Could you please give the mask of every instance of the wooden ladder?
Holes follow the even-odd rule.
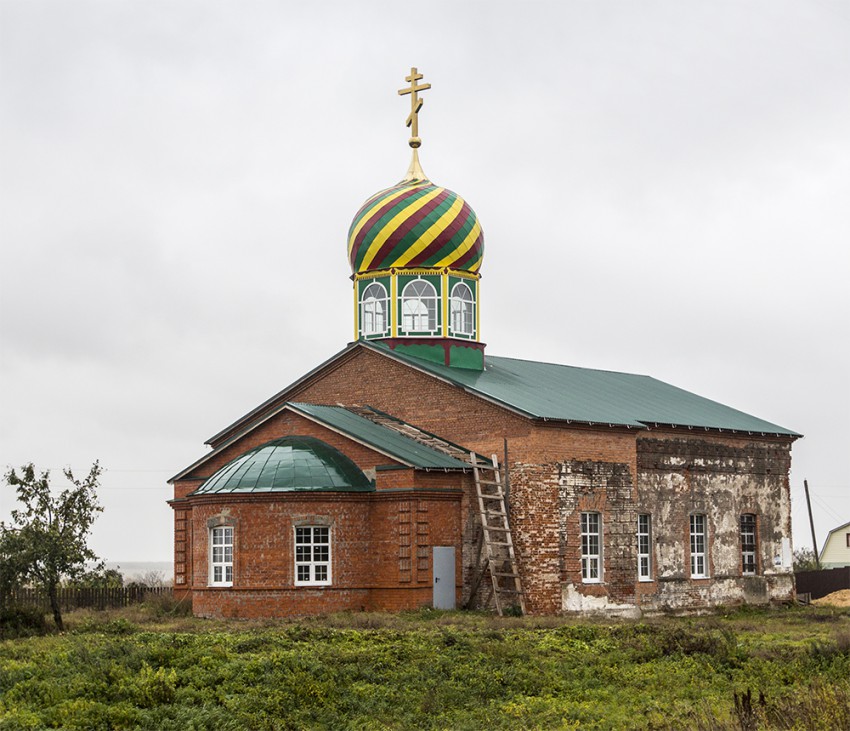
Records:
[[[473,451],[469,456],[473,471],[487,562],[492,582],[494,599],[498,615],[502,617],[508,607],[518,607],[524,615],[526,610],[520,575],[507,512],[501,472],[496,455],[492,455],[492,461],[481,460]]]

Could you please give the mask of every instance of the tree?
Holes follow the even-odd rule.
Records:
[[[169,581],[166,577],[165,572],[158,570],[147,570],[139,575],[136,581],[137,584],[151,589],[169,586]]]
[[[804,571],[815,570],[818,568],[814,550],[809,548],[801,548],[793,551],[793,569],[795,572]]]
[[[47,595],[56,626],[60,631],[64,628],[58,598],[58,589],[63,578],[72,581],[86,573],[86,563],[99,560],[87,544],[92,523],[101,509],[96,494],[102,469],[97,461],[92,466],[87,477],[82,480],[75,479],[70,469],[65,469],[63,473],[72,486],[64,490],[57,496],[51,496],[49,470],[38,476],[32,463],[22,467],[19,475],[13,468],[5,476],[5,483],[16,488],[18,502],[24,507],[11,511],[12,522],[8,527],[0,522],[0,548],[14,559],[15,581],[29,581],[43,589]]]
[[[82,574],[72,579],[68,579],[65,584],[68,588],[93,589],[115,589],[124,587],[124,578],[120,571],[116,569],[106,569],[102,567],[97,568],[83,572]]]
[[[0,522],[0,613],[10,605],[10,599],[12,590],[19,585],[23,570],[17,534],[10,531],[6,531]]]

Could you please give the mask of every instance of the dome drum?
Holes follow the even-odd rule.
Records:
[[[479,314],[478,309],[479,275],[463,271],[416,268],[372,272],[354,277],[355,309],[355,337],[371,340],[390,337],[421,338],[449,338],[477,342],[479,334]]]

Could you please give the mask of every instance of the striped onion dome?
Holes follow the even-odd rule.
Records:
[[[462,198],[452,191],[435,185],[426,179],[406,180],[369,198],[356,215],[350,227],[348,239],[348,252],[352,270],[356,274],[377,270],[420,267],[447,268],[476,272],[480,267],[483,255],[483,233],[475,212]]]

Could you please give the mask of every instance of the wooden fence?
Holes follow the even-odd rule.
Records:
[[[797,594],[810,594],[812,599],[820,598],[839,590],[850,589],[850,566],[838,568],[796,572],[795,574]]]
[[[118,608],[140,603],[153,596],[172,596],[172,587],[155,587],[129,586],[116,588],[59,588],[58,595],[61,612],[82,608],[93,608],[97,609]],[[48,597],[43,591],[31,588],[19,588],[11,591],[8,598],[15,604],[40,608],[46,612],[50,610]]]

